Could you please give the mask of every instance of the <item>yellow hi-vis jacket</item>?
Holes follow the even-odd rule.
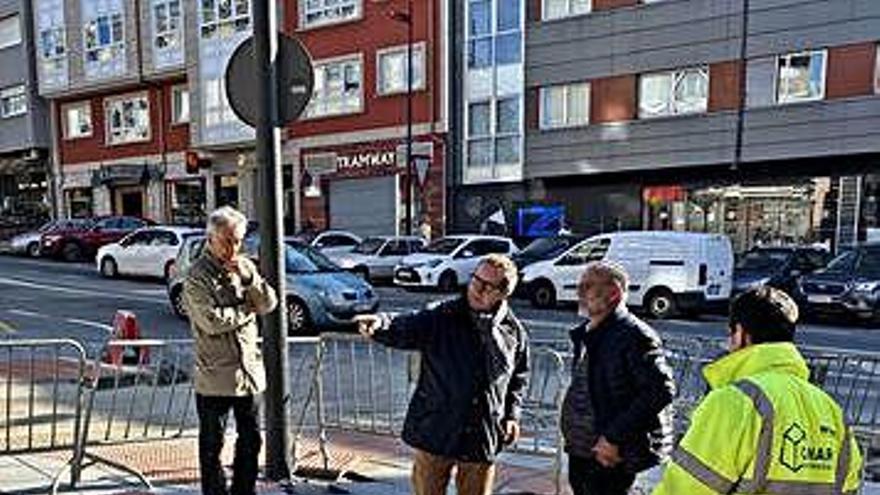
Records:
[[[773,343],[750,346],[730,354],[704,368],[703,373],[712,389],[693,413],[689,429],[670,459],[662,480],[652,495],[691,495],[736,493],[794,495],[854,494],[858,489],[862,458],[858,446],[844,419],[840,406],[822,390],[808,382],[809,371],[804,360],[792,343]]]

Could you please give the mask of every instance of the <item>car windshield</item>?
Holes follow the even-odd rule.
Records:
[[[375,254],[384,244],[385,240],[381,238],[368,238],[359,244],[353,251],[355,253],[369,255]]]
[[[432,243],[421,251],[422,253],[437,254],[441,254],[446,255],[450,254],[459,246],[464,242],[464,239],[456,238],[442,238]]]
[[[285,245],[286,269],[287,273],[304,273],[337,272],[342,270],[318,250],[309,246],[303,245]]]
[[[874,279],[880,279],[880,249],[868,249],[863,252],[859,262],[859,266],[857,271],[858,275]]]
[[[831,261],[824,271],[827,273],[844,273],[852,271],[858,256],[855,251],[850,251],[840,255]]]
[[[755,250],[745,253],[735,266],[739,270],[745,270],[764,271],[776,269],[787,261],[792,254],[788,251]]]
[[[549,237],[547,238],[540,238],[533,241],[521,251],[520,256],[527,258],[533,258],[541,260],[549,259],[559,254],[566,249],[571,246],[573,242],[573,238],[565,237]]]

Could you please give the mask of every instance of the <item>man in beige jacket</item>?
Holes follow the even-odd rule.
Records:
[[[275,291],[260,275],[252,262],[240,252],[247,225],[245,216],[231,207],[223,207],[211,213],[207,225],[207,245],[201,256],[192,266],[184,283],[184,296],[195,344],[195,362],[194,379],[199,420],[199,451],[202,493],[206,495],[225,495],[229,493],[220,459],[226,422],[230,408],[234,412],[237,431],[231,495],[254,495],[258,466],[258,455],[262,444],[258,421],[259,407],[258,396],[265,390],[265,373],[258,345],[257,316],[273,311],[278,303]]]

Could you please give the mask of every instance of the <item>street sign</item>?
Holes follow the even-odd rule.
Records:
[[[273,123],[275,127],[281,127],[296,120],[304,110],[312,94],[314,81],[311,57],[300,42],[294,38],[278,33],[278,51],[272,66],[276,73],[278,93],[276,97],[278,105],[276,119]],[[257,90],[259,86],[258,75],[254,54],[253,40],[252,36],[240,44],[231,57],[225,73],[226,91],[231,106],[237,117],[252,127],[256,127],[257,113]]]
[[[418,184],[420,188],[425,188],[429,168],[431,163],[431,155],[413,155],[412,158],[417,174]]]

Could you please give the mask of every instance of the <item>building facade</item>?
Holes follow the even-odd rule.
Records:
[[[49,134],[46,103],[38,96],[36,66],[30,54],[34,52],[34,37],[30,2],[25,0],[1,0],[0,5],[0,98],[0,216],[3,220],[0,224],[28,226],[51,215],[51,200],[47,181]]]
[[[880,3],[855,0],[838,2],[782,0],[752,3],[746,11],[743,0],[530,0],[526,6],[523,179],[469,191],[455,207],[470,212],[456,216],[460,228],[468,228],[485,213],[476,202],[500,204],[510,220],[522,204],[562,204],[570,228],[585,233],[622,229],[668,229],[729,233],[738,251],[756,244],[804,242],[842,246],[877,236],[878,176],[880,169],[880,70],[878,55]],[[456,141],[467,155],[470,137]],[[456,167],[466,171],[471,164],[466,159]]]
[[[303,116],[289,127],[284,147],[286,206],[290,212],[300,200],[303,212],[299,229],[346,229],[362,235],[395,234],[407,232],[407,196],[411,197],[410,218],[413,233],[429,227],[433,237],[443,233],[445,225],[445,176],[448,91],[446,27],[448,5],[445,0],[430,1],[392,0],[383,3],[364,0],[289,2],[285,6],[285,29],[302,41],[314,60],[315,78],[314,94]],[[410,168],[406,158],[408,99],[411,105],[412,147]],[[412,91],[408,98],[408,42],[412,47]],[[301,177],[301,193],[294,192],[294,176]]]

